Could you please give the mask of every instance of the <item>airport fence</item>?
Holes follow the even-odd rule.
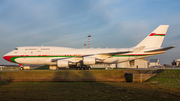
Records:
[[[5,82],[9,82],[11,80],[9,78],[1,74],[0,75],[0,80],[4,81]]]
[[[6,68],[0,68],[0,71],[9,70],[7,71],[15,70],[19,70],[19,67],[10,67]]]

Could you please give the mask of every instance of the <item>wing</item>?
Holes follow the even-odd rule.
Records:
[[[58,60],[69,59],[71,58],[71,60],[76,60],[74,61],[78,60],[82,60],[83,57],[92,56],[93,56],[99,59],[105,59],[111,57],[112,55],[119,54],[123,54],[132,52],[130,51],[122,51],[124,52],[119,52],[105,53],[93,54],[78,56],[74,57],[60,58],[53,59],[50,61],[54,62]]]
[[[58,60],[62,60],[67,59],[74,62],[78,62],[84,58],[82,57],[86,57],[91,56],[98,58],[96,59],[104,59],[109,58],[114,55],[118,54],[122,54],[129,53],[138,52],[142,51],[145,47],[146,46],[142,46],[138,48],[137,48],[132,51],[125,51],[117,52],[103,53],[91,54],[79,56],[74,57],[60,58],[53,59],[50,61],[54,62]]]

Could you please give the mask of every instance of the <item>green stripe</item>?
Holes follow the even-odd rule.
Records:
[[[164,35],[153,35],[156,36],[166,36]]]
[[[18,57],[12,57],[11,60],[12,61],[16,63],[18,63],[14,60],[17,58],[20,58]]]
[[[12,61],[16,63],[17,63],[15,60],[15,59],[20,58],[36,58],[49,57],[76,57],[74,56],[18,56],[16,57],[12,57],[11,60]]]

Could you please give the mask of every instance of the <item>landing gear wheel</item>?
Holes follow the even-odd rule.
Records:
[[[87,69],[90,70],[92,68],[88,67]]]
[[[20,69],[22,72],[23,68],[23,67],[21,67]]]
[[[81,68],[77,67],[76,69],[79,70]]]

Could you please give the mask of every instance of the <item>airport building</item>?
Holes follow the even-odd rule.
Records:
[[[91,68],[109,68],[107,67],[116,68],[148,68],[149,67],[148,62],[148,60],[142,59],[138,59],[130,61],[114,64],[101,64],[91,65]]]
[[[172,65],[175,66],[180,66],[180,59],[175,59],[177,60],[173,60]]]
[[[149,63],[149,67],[153,68],[154,67],[160,67],[161,66],[159,62],[159,59],[151,59]]]

